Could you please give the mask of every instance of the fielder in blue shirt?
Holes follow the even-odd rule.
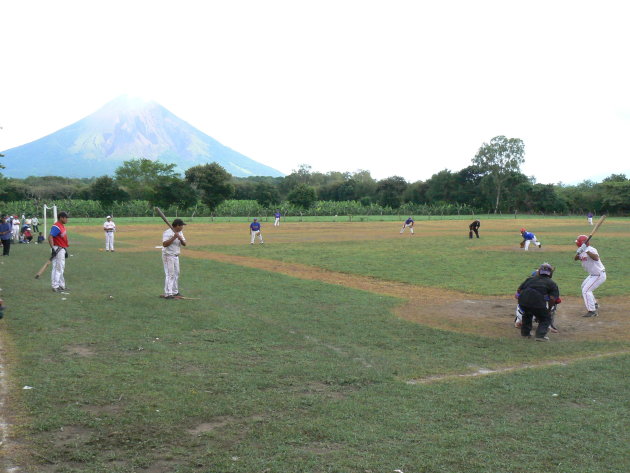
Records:
[[[254,218],[252,223],[249,225],[251,237],[250,244],[253,245],[256,237],[257,235],[259,238],[260,244],[264,243],[261,231],[261,225],[257,218]]]
[[[408,226],[410,229],[411,234],[414,234],[414,221],[411,215],[403,224],[402,228],[400,232],[402,234]]]
[[[523,241],[521,243],[521,247],[523,247],[525,251],[528,251],[529,246],[532,241],[538,248],[542,247],[541,243],[537,240],[536,235],[532,233],[527,231],[526,230],[525,228],[521,228],[521,236],[523,237]]]

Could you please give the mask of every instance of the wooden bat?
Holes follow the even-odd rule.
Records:
[[[170,229],[174,231],[172,226],[171,224],[166,217],[159,207],[155,207],[155,209],[158,214],[164,221]]]
[[[596,223],[592,231],[585,242],[586,245],[588,245],[590,241],[593,236],[598,230],[606,218],[606,215],[602,215],[598,221]]]
[[[51,264],[53,257],[52,257],[46,261],[46,262],[38,272],[36,273],[35,278],[35,279],[39,279],[40,276],[46,271],[47,267]]]

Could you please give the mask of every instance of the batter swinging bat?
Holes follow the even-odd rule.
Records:
[[[598,221],[596,223],[592,231],[585,242],[587,246],[593,236],[598,230],[606,218],[606,215],[602,215]]]
[[[170,229],[174,231],[172,226],[171,224],[163,213],[159,207],[155,207],[155,209],[158,214],[164,221]]]

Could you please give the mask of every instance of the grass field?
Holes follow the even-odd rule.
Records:
[[[579,286],[585,274],[574,258],[576,235],[590,232],[583,219],[482,219],[481,239],[468,240],[467,220],[421,220],[414,235],[399,233],[401,221],[290,221],[277,228],[264,222],[265,245],[251,246],[245,221],[196,221],[184,229],[189,245],[183,249],[180,289],[190,300],[160,300],[164,279],[159,248],[163,226],[155,221],[117,220],[116,253],[105,253],[101,222],[68,222],[71,248],[66,270],[67,295],[50,292],[49,275],[37,281],[32,277],[49,255],[48,245],[14,245],[9,257],[0,258],[2,295],[8,308],[0,322],[2,471],[55,472],[169,473],[234,472],[478,472],[625,473],[630,470],[628,372],[630,368],[629,219],[608,219],[594,240],[608,271],[608,280],[598,291],[600,318],[584,319]],[[564,298],[557,315],[560,332],[547,344],[522,339],[513,325],[515,287],[544,260],[556,265],[555,279]],[[544,248],[523,252],[518,246],[521,225],[536,233]]]

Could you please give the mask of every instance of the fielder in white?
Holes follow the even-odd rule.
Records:
[[[111,215],[106,217],[106,223],[105,221],[103,227],[105,234],[105,250],[114,252],[114,234],[116,230],[116,226],[112,219]]]
[[[174,299],[180,295],[178,287],[178,280],[180,272],[179,258],[181,246],[186,246],[186,241],[182,231],[185,224],[181,219],[175,219],[172,223],[172,231],[170,228],[164,231],[162,239],[162,258],[164,267],[165,275],[164,297],[167,299]]]
[[[594,295],[593,291],[606,281],[606,273],[605,268],[599,256],[597,249],[585,242],[589,239],[586,235],[579,235],[575,242],[578,249],[574,259],[576,261],[581,261],[582,266],[589,274],[583,282],[581,286],[583,298],[588,312],[582,317],[597,317],[599,305]]]

